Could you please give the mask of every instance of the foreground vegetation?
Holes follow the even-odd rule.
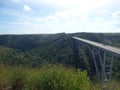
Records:
[[[86,72],[84,71],[76,70],[71,68],[67,68],[60,65],[45,65],[40,68],[33,69],[31,68],[25,68],[18,66],[20,67],[6,67],[3,65],[1,65],[0,68],[0,90],[89,90],[90,88],[90,82],[89,77],[88,77]]]
[[[98,82],[94,82],[94,84],[92,81],[91,85],[90,89],[91,88],[90,90],[120,90],[120,82],[118,81],[113,80],[109,82],[105,82],[103,86],[99,83]]]
[[[2,64],[0,66],[0,90],[101,90],[101,85],[99,83],[91,81],[88,76],[86,71],[76,70],[72,68],[67,68],[61,65],[53,65],[51,64],[45,65],[40,68],[34,68],[18,66],[19,67],[7,66],[7,67]],[[104,90],[120,90],[120,83],[116,82],[117,81],[113,81],[109,83],[106,83],[106,89]]]

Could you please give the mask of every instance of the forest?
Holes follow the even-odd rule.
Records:
[[[120,33],[67,33],[60,33],[56,34],[39,34],[17,35],[0,35],[0,90],[7,90],[4,88],[8,88],[8,90],[61,90],[100,90],[100,86],[99,83],[96,78],[96,74],[94,65],[91,59],[91,56],[87,55],[84,55],[86,59],[87,60],[82,60],[85,58],[75,57],[72,35],[73,36],[74,36],[93,41],[120,48]],[[110,90],[120,90],[120,62],[120,58],[115,58],[113,68],[112,82],[108,84],[115,87],[109,87],[113,89],[108,89]],[[1,83],[4,82],[4,84]]]

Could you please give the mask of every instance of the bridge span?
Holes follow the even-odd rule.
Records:
[[[90,45],[104,50],[112,53],[116,55],[120,56],[120,49],[118,48],[107,45],[99,43],[92,41],[80,38],[76,37],[72,37],[75,39],[79,41]]]
[[[96,72],[98,80],[102,83],[102,86],[106,81],[110,81],[112,73],[113,62],[115,58],[113,57],[120,57],[120,49],[115,47],[110,46],[105,44],[100,43],[88,40],[76,37],[72,37],[73,39],[75,48],[79,49],[78,50],[79,55],[82,55],[82,52],[84,48],[87,48],[90,52],[93,59],[93,60],[95,67]],[[98,63],[100,66],[101,67],[98,67]],[[97,62],[99,61],[100,63]]]

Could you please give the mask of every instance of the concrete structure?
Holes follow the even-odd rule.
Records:
[[[95,66],[97,76],[98,80],[102,83],[102,87],[104,87],[104,83],[107,81],[110,81],[112,73],[112,70],[114,57],[120,57],[120,49],[118,48],[117,48],[103,44],[99,43],[84,39],[76,37],[73,37],[74,43],[76,48],[77,48],[80,54],[82,52],[82,48],[87,47],[90,52],[92,56]],[[101,68],[100,70],[98,66],[97,60],[99,60]]]

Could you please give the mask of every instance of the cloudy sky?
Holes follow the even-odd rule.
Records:
[[[67,33],[80,32],[120,32],[120,0],[0,0],[0,34],[31,34],[50,33],[58,33],[63,32]]]

